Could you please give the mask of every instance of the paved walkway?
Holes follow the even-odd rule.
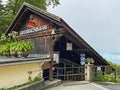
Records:
[[[44,90],[111,90],[106,88],[105,88],[99,85],[94,83],[90,83],[86,81],[72,81],[68,82],[65,82],[58,86],[46,89]]]
[[[108,82],[104,83],[96,83],[101,86],[109,89],[110,90],[120,90],[120,84],[119,84]]]

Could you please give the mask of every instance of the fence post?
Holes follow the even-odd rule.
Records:
[[[90,81],[94,80],[93,79],[93,69],[92,71],[93,64],[85,64],[85,80]]]
[[[115,75],[114,73],[115,77],[115,83],[117,79],[117,72],[115,67]]]

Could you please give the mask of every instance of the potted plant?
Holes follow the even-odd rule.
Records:
[[[10,56],[11,52],[10,53],[11,49],[10,51],[11,46],[10,48],[12,42],[16,40],[17,40],[17,35],[16,37],[17,33],[18,32],[13,31],[7,35],[4,34],[4,33],[1,35],[0,42],[1,45],[0,46],[1,47],[0,50],[1,55],[6,56]],[[12,45],[12,47],[13,47],[13,46]]]
[[[18,42],[13,42],[11,43],[10,44],[10,53],[11,57],[16,58],[18,57],[16,49],[17,43]]]
[[[12,32],[7,35],[9,36],[7,36],[4,34],[3,33],[0,39],[0,55],[9,56],[11,55],[13,57],[19,57],[17,56],[22,57],[27,57],[27,56],[29,53],[34,47],[33,43],[30,41],[22,41],[24,40],[20,41],[18,39],[18,35],[17,37],[18,33],[14,31],[12,31]]]
[[[9,43],[7,41],[7,36],[4,34],[2,34],[0,38],[0,54],[4,56],[9,56]]]
[[[8,37],[8,41],[10,44],[10,53],[11,57],[15,57],[14,58],[18,57],[16,49],[18,38],[18,32],[15,31],[11,31],[13,32],[9,33],[7,39]]]
[[[16,46],[16,50],[18,54],[19,57],[27,57],[29,53],[34,47],[33,43],[30,41],[18,41]]]
[[[0,47],[1,50],[0,51],[3,56],[5,56],[9,57],[10,54],[9,51],[10,48],[9,43],[5,43],[7,44],[4,44],[0,46],[1,48]]]
[[[86,61],[89,63],[87,64],[93,64],[94,63],[94,59],[89,57],[87,59],[86,57]]]
[[[1,44],[0,46],[0,56],[2,56],[3,55],[2,48],[1,46],[2,46]]]

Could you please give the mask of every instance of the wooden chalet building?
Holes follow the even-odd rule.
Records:
[[[47,62],[42,66],[43,70],[43,77],[46,79],[50,77],[51,78],[58,78],[64,80],[84,80],[85,73],[84,69],[85,69],[83,64],[87,63],[86,60],[86,59],[91,58],[89,59],[94,59],[94,61],[93,65],[101,67],[101,71],[102,70],[107,73],[109,73],[111,69],[109,66],[108,62],[101,57],[93,48],[76,33],[63,19],[57,16],[46,11],[44,11],[34,6],[27,3],[24,3],[22,7],[21,7],[13,21],[7,30],[6,33],[7,34],[13,31],[17,31],[18,32],[21,39],[24,40],[30,40],[34,43],[35,47],[34,49],[28,57],[49,57],[51,58],[51,62]]]

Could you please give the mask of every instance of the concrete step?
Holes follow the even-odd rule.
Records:
[[[62,84],[65,86],[76,85],[90,84],[89,83],[89,81],[66,81]]]
[[[44,81],[44,89],[49,88],[60,85],[61,84],[61,80],[59,79],[55,79],[51,81],[50,80]]]

